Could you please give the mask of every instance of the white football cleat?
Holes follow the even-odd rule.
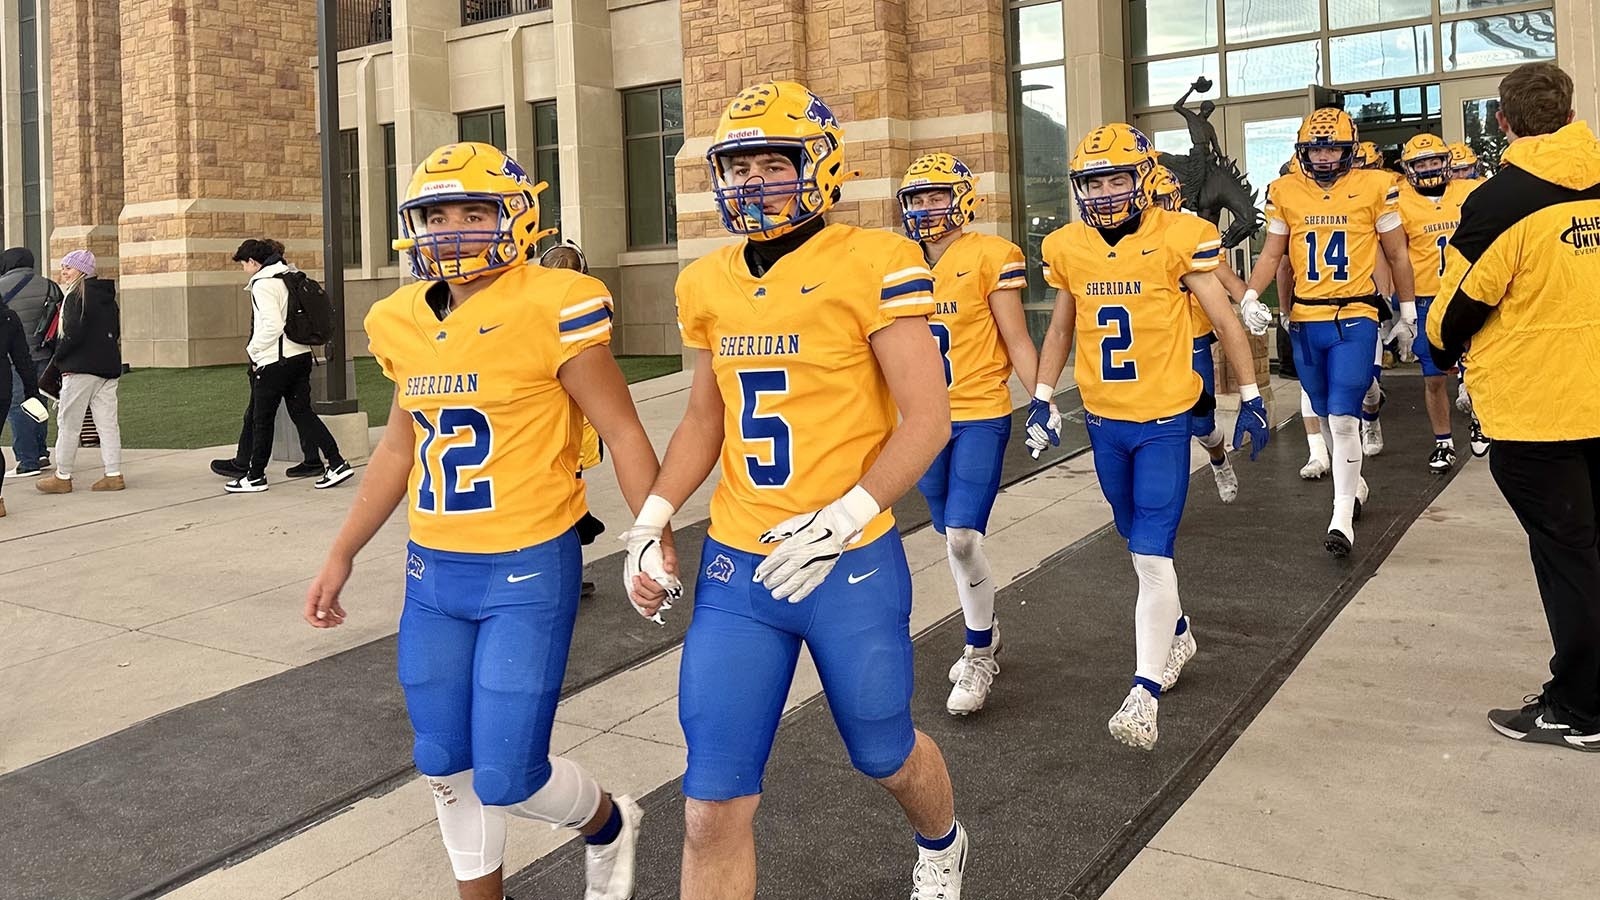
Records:
[[[1119,710],[1108,720],[1108,729],[1114,738],[1127,746],[1148,751],[1153,749],[1158,739],[1157,719],[1158,701],[1142,686],[1133,686]]]
[[[948,849],[935,852],[918,847],[918,860],[913,871],[913,889],[910,900],[960,900],[962,878],[967,857],[968,837],[964,827],[958,821],[955,826],[957,831],[956,839]]]
[[[1318,480],[1326,476],[1330,471],[1330,460],[1325,456],[1317,455],[1309,458],[1307,463],[1300,469],[1299,474],[1303,480]]]
[[[953,715],[967,715],[981,709],[986,701],[994,678],[999,673],[999,666],[992,653],[968,646],[956,665],[960,672],[947,700],[947,711]]]
[[[1210,468],[1215,479],[1219,497],[1224,504],[1230,504],[1236,499],[1238,491],[1238,477],[1231,464],[1231,460],[1225,457],[1221,464],[1211,463]]]
[[[990,655],[997,657],[1002,649],[1001,635],[997,617],[991,625],[991,637]],[[956,684],[960,677],[965,658],[965,654],[948,670],[948,679],[951,684]],[[969,646],[968,650],[976,649]]]
[[[1163,670],[1161,681],[1163,693],[1173,688],[1178,681],[1183,667],[1197,652],[1197,644],[1193,635],[1193,626],[1191,621],[1183,634],[1174,636],[1168,659]]]
[[[628,796],[612,797],[622,819],[621,829],[616,839],[611,844],[586,846],[586,890],[583,900],[632,900],[634,893],[636,852],[643,812],[637,802]]]
[[[1363,420],[1360,427],[1363,456],[1372,457],[1379,455],[1384,448],[1384,442],[1380,420]]]

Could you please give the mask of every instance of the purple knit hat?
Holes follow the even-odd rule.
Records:
[[[75,269],[87,276],[92,277],[96,275],[96,260],[94,255],[90,250],[80,249],[69,252],[62,260],[61,265]]]

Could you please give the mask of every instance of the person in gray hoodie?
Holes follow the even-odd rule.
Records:
[[[26,342],[35,376],[42,374],[50,359],[50,350],[43,346],[41,325],[49,301],[59,306],[62,295],[58,286],[48,278],[37,274],[35,257],[29,248],[13,247],[0,252],[0,304],[14,312],[20,321],[22,335]],[[19,478],[37,476],[47,467],[46,424],[38,423],[21,409],[24,397],[21,378],[12,380],[13,389],[8,397],[9,407],[7,418],[12,430],[16,468],[7,474]]]

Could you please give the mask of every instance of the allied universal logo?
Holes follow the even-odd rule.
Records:
[[[1592,217],[1573,217],[1569,228],[1562,232],[1559,240],[1573,247],[1577,255],[1586,255],[1600,252],[1600,216]]]
[[[728,584],[735,571],[734,563],[727,555],[718,553],[704,571],[707,578],[718,581],[724,584]]]

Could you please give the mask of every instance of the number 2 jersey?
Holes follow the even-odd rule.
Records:
[[[996,291],[1026,288],[1026,263],[1020,249],[1002,237],[976,232],[965,232],[950,245],[933,268],[936,308],[930,324],[943,355],[953,421],[986,420],[1010,415],[1012,408],[1007,382],[1013,368],[989,304],[989,296]]]
[[[1375,276],[1380,248],[1378,234],[1401,226],[1398,214],[1399,189],[1391,172],[1359,169],[1350,171],[1326,189],[1305,175],[1295,174],[1279,177],[1269,185],[1264,209],[1270,233],[1288,235],[1287,254],[1293,269],[1296,302],[1291,310],[1291,321],[1326,321],[1342,316],[1379,317],[1376,308],[1360,303],[1343,309],[1333,304],[1301,301],[1325,301],[1375,296],[1378,292]]]
[[[679,322],[685,346],[708,352],[725,409],[720,478],[711,502],[711,538],[746,552],[766,554],[772,547],[759,543],[759,535],[790,517],[824,507],[850,490],[873,464],[898,422],[898,411],[872,349],[870,336],[902,317],[925,319],[934,312],[932,275],[917,244],[890,232],[830,223],[779,260],[761,279],[751,275],[740,244],[726,245],[695,261],[680,273],[676,288]],[[865,527],[858,546],[876,539],[895,525],[887,508]]]
[[[1194,327],[1190,312],[1190,300],[1180,281],[1188,273],[1213,271],[1219,266],[1221,242],[1217,228],[1206,220],[1156,208],[1143,211],[1137,229],[1111,245],[1098,229],[1077,221],[1046,236],[1041,249],[1046,281],[1053,287],[1069,291],[1075,302],[1076,381],[1087,412],[1115,420],[1142,422],[1187,413],[1199,399],[1203,385],[1193,366]]]
[[[1437,295],[1444,268],[1445,248],[1459,224],[1462,204],[1478,183],[1464,180],[1450,180],[1440,196],[1430,196],[1419,191],[1408,182],[1401,184],[1398,208],[1402,225],[1405,231],[1415,283],[1415,293],[1418,298],[1431,298]]]
[[[415,443],[407,501],[411,538],[420,545],[445,552],[499,553],[537,545],[566,533],[586,512],[584,485],[577,477],[582,415],[557,378],[559,367],[586,349],[610,343],[612,300],[599,280],[570,270],[524,265],[507,270],[442,320],[428,301],[428,290],[444,291],[443,285],[425,282],[408,285],[374,305],[364,321],[371,348],[386,377],[396,383],[396,402],[411,415]]]

